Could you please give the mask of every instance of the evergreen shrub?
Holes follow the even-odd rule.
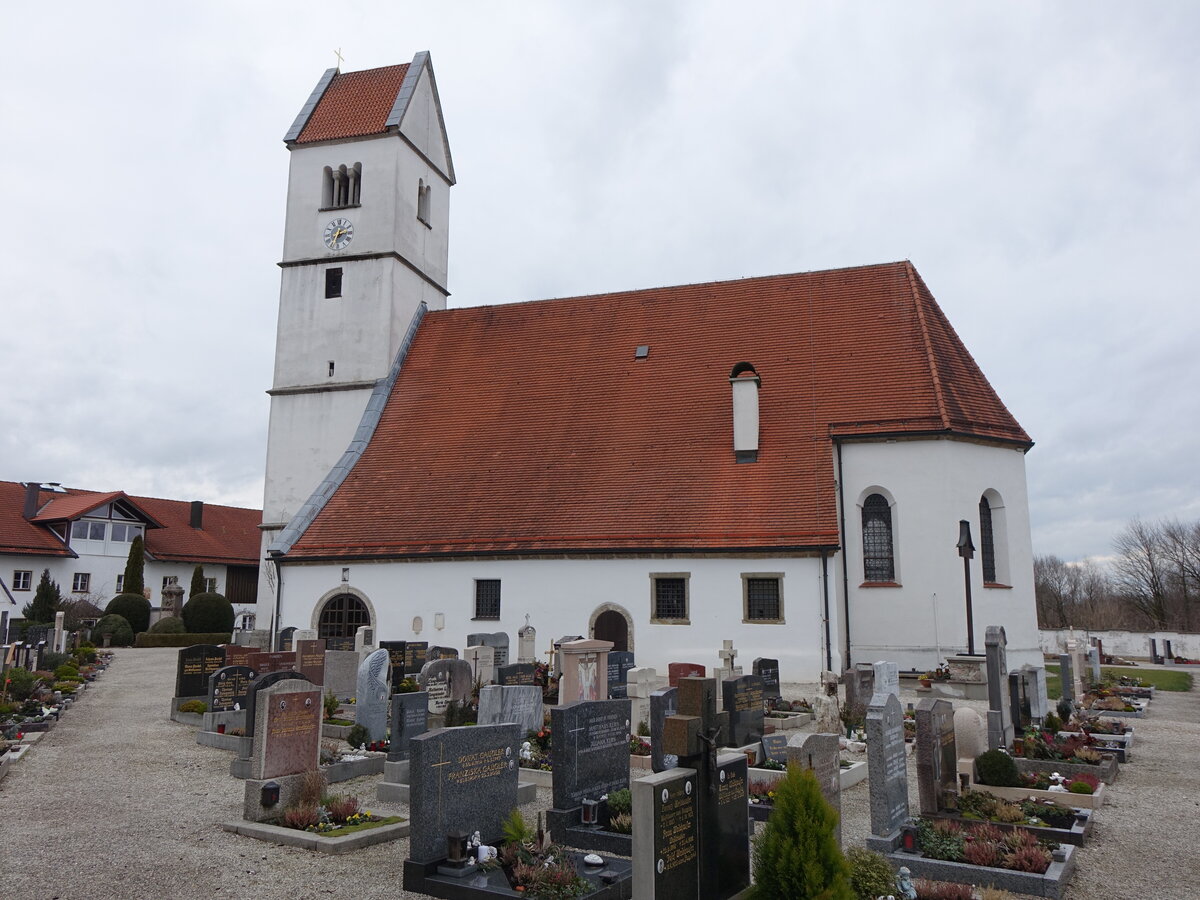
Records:
[[[346,739],[352,748],[356,749],[363,746],[369,742],[369,734],[366,728],[360,724],[355,724],[350,730]]]
[[[235,616],[232,605],[222,594],[211,592],[196,595],[189,599],[183,607],[182,617],[188,633],[212,632],[232,632]]]
[[[895,877],[891,866],[883,855],[860,847],[852,847],[846,851],[846,857],[850,867],[850,882],[857,900],[875,900],[879,897],[895,893]]]
[[[26,701],[32,693],[37,680],[32,672],[23,668],[13,668],[7,672],[7,689],[10,699],[17,701]]]
[[[92,631],[92,637],[102,643],[105,635],[111,636],[110,645],[115,646],[128,646],[132,644],[134,639],[134,633],[128,621],[123,616],[115,614],[107,614],[96,623]]]
[[[160,619],[151,626],[148,630],[150,634],[182,634],[186,633],[186,628],[182,619],[178,617],[169,616]]]
[[[126,592],[117,595],[110,601],[105,609],[105,614],[119,615],[126,619],[135,634],[148,630],[151,610],[151,604],[142,594]]]
[[[976,765],[980,783],[987,785],[999,787],[1019,787],[1021,783],[1015,761],[1001,750],[993,749],[980,754],[976,759]]]

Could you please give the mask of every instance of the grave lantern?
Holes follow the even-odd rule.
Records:
[[[260,802],[264,808],[272,807],[279,803],[280,795],[280,784],[272,779],[262,786]]]
[[[904,852],[913,853],[917,853],[917,838],[915,826],[910,823],[901,827],[901,843],[900,847]]]
[[[599,803],[598,801],[586,799],[582,801],[582,824],[586,826],[596,826],[598,823],[598,811]]]
[[[450,866],[457,868],[464,867],[468,863],[467,852],[468,835],[464,832],[454,831],[447,833],[447,860]]]

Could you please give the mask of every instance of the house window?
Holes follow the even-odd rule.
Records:
[[[323,169],[322,194],[321,209],[336,209],[360,205],[362,165],[359,161],[350,166],[340,165],[336,167],[328,166]]]
[[[142,533],[142,526],[135,524],[126,524],[115,522],[111,526],[110,538],[114,542],[130,543],[138,536]]]
[[[217,577],[204,577],[204,592],[209,593],[215,593],[217,590]]]
[[[653,621],[670,624],[689,624],[688,583],[689,577],[687,573],[651,574],[653,597]]]
[[[423,179],[419,179],[418,184],[417,211],[417,219],[426,225],[431,227],[430,214],[431,192],[431,186],[424,184]]]
[[[743,574],[744,622],[773,623],[780,624],[784,623],[782,599],[782,575],[774,574]]]
[[[862,508],[863,550],[865,582],[888,583],[895,581],[895,573],[891,506],[886,498],[877,492],[867,497]]]
[[[32,571],[28,570],[16,570],[13,574],[13,590],[20,591],[27,591],[31,589]]]
[[[996,564],[992,514],[988,498],[984,496],[980,498],[979,506],[981,545],[981,554],[983,574],[983,578],[986,583],[996,583]]]
[[[90,584],[90,573],[75,573],[73,576],[72,591],[76,593],[88,593]]]
[[[167,576],[164,576],[162,580],[162,588],[165,589],[170,586],[178,584],[178,576],[171,575]]]
[[[501,583],[499,579],[475,579],[475,619],[499,619],[501,606]]]
[[[115,587],[116,593],[122,593],[124,586],[124,581],[125,577],[124,574],[118,574],[116,577],[116,585]]]
[[[86,540],[102,542],[105,540],[107,526],[107,522],[102,522],[82,520],[76,520],[72,525],[71,535],[73,540]]]
[[[342,275],[343,271],[341,267],[330,268],[325,270],[325,299],[342,297]]]

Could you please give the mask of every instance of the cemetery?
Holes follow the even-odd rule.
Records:
[[[1003,628],[988,628],[982,663],[986,701],[943,697],[903,679],[893,663],[860,664],[815,686],[790,684],[775,660],[755,658],[751,674],[743,674],[731,641],[719,648],[717,666],[675,663],[662,675],[600,641],[562,639],[540,660],[509,660],[503,634],[468,634],[461,649],[357,638],[351,650],[329,650],[310,633],[296,632],[291,650],[268,652],[225,644],[151,651],[172,656],[161,715],[178,747],[210,755],[225,795],[239,814],[214,817],[210,825],[235,838],[304,849],[334,860],[391,846],[403,895],[445,897],[732,898],[781,878],[790,842],[803,840],[859,874],[882,864],[901,893],[910,882],[918,897],[951,895],[935,884],[991,886],[999,897],[1069,897],[1101,821],[1108,829],[1123,813],[1105,808],[1121,766],[1131,766],[1132,725],[1085,709],[1092,685],[1063,680],[1064,692],[1081,698],[1051,705],[1045,669],[1026,665],[1007,672]],[[5,702],[0,778],[23,768],[21,761],[71,705],[70,685],[78,697],[100,673],[129,659],[122,650],[41,682],[37,709]],[[790,816],[803,806],[820,832],[801,838]]]

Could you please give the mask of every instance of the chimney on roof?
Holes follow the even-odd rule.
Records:
[[[203,518],[204,502],[196,500],[191,502],[189,525],[194,529],[201,529],[203,526]]]
[[[729,378],[732,390],[734,451],[737,463],[749,463],[756,462],[759,442],[759,413],[758,394],[761,381],[754,367],[748,362],[740,362],[732,368]]]
[[[25,484],[26,490],[23,511],[23,516],[27,521],[35,517],[41,505],[40,500],[41,484],[37,482],[33,482]]]

